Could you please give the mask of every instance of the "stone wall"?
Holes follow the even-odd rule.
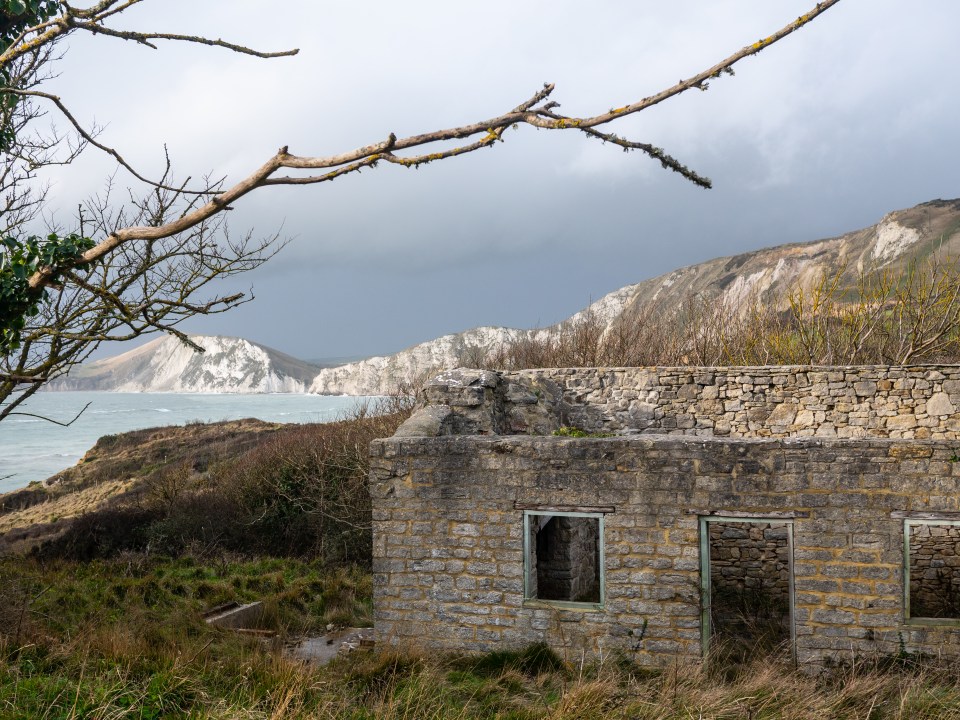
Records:
[[[960,366],[868,366],[823,368],[803,367],[556,369],[497,373],[463,370],[447,372],[424,389],[425,404],[447,408],[444,420],[436,423],[436,432],[413,434],[548,434],[561,426],[573,426],[589,432],[677,434],[703,436],[754,437],[880,437],[957,440],[960,436]]]
[[[917,651],[960,657],[960,627],[906,623],[904,615],[903,515],[939,513],[960,518],[960,463],[953,462],[955,442],[875,439],[744,439],[649,436],[597,438],[502,436],[452,436],[444,437],[398,437],[374,442],[371,447],[374,542],[375,621],[379,642],[423,644],[454,650],[489,650],[545,641],[571,657],[620,649],[653,666],[701,656],[699,517],[735,513],[793,523],[796,654],[800,662],[817,666],[858,655]],[[574,508],[603,512],[606,591],[600,607],[561,608],[549,602],[524,599],[523,511]],[[933,377],[923,392],[954,392]]]

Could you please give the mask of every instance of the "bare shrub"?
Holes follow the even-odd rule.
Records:
[[[509,370],[535,367],[784,365],[901,364],[960,360],[960,259],[933,256],[922,262],[913,262],[898,272],[890,269],[859,270],[851,283],[846,266],[824,274],[811,283],[795,285],[778,296],[755,293],[736,299],[721,294],[690,296],[676,308],[667,308],[655,302],[629,308],[609,322],[589,310],[560,325],[556,331],[539,330],[488,355],[486,367]]]

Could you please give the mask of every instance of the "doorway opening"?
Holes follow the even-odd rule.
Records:
[[[783,518],[700,516],[701,557],[701,626],[704,654],[712,651],[734,661],[743,661],[762,653],[771,653],[787,649],[792,655],[795,636],[793,614],[793,521]]]

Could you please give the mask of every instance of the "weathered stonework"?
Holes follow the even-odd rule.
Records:
[[[561,426],[574,426],[590,432],[644,433],[742,437],[882,437],[955,440],[960,438],[960,366],[866,366],[838,367],[780,366],[725,368],[615,368],[547,369],[510,372],[450,371],[426,387],[426,402],[453,407],[461,429],[450,430],[457,434],[548,434]]]
[[[425,391],[433,420],[413,419],[396,437],[372,443],[375,622],[380,642],[411,642],[449,649],[486,650],[543,640],[574,655],[621,650],[652,666],[701,655],[704,644],[701,532],[724,519],[757,521],[766,530],[791,527],[792,554],[771,534],[755,565],[766,578],[776,555],[776,592],[792,584],[792,629],[797,660],[813,668],[857,655],[906,651],[960,656],[960,628],[948,621],[919,623],[906,615],[904,533],[909,517],[960,519],[960,464],[955,460],[960,401],[960,367],[872,368],[814,368],[553,370],[498,374],[458,370]],[[605,585],[600,604],[574,607],[532,599],[525,583],[524,513],[575,510],[602,515]],[[555,438],[547,433],[561,425],[621,434],[615,437]],[[733,568],[735,541],[717,550]],[[929,559],[943,560],[948,551],[936,550]]]

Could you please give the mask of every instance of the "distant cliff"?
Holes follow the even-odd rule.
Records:
[[[884,269],[899,270],[938,251],[945,256],[960,256],[960,200],[935,200],[909,209],[891,212],[873,226],[829,239],[778,246],[696,264],[614,291],[562,323],[536,331],[494,327],[479,328],[425,342],[393,355],[373,358],[321,371],[310,387],[313,393],[378,394],[434,371],[460,366],[481,367],[483,353],[535,335],[541,338],[559,334],[587,314],[610,330],[620,321],[641,316],[652,307],[659,315],[677,311],[688,298],[702,296],[734,308],[738,301],[750,299],[783,304],[786,290],[799,286],[808,287],[824,276],[842,271],[844,285],[854,286],[858,272]]]
[[[212,336],[191,336],[192,340],[205,349],[204,353],[197,352],[174,337],[164,336],[126,353],[78,367],[67,376],[49,383],[47,390],[94,390],[126,392],[269,393],[304,393],[320,368],[261,345],[243,339]]]
[[[322,394],[372,395],[396,393],[414,385],[441,369],[463,365],[478,365],[492,349],[508,344],[528,335],[529,331],[498,327],[482,327],[455,334],[447,335],[415,346],[390,356],[378,356],[333,368],[325,368],[318,373],[310,386],[310,392]]]
[[[494,353],[526,339],[558,337],[587,315],[609,331],[622,322],[629,323],[649,312],[668,316],[692,297],[704,297],[713,303],[734,307],[742,300],[767,302],[774,306],[784,303],[787,289],[810,286],[826,275],[842,272],[841,285],[854,286],[859,272],[889,269],[895,272],[932,254],[960,257],[960,200],[934,200],[906,210],[891,212],[873,226],[828,239],[777,246],[696,264],[614,291],[559,325],[533,330],[486,326],[437,338],[392,355],[376,357],[331,368],[321,368],[247,341],[233,338],[198,338],[208,351],[200,356],[171,337],[156,341],[124,355],[76,369],[68,377],[53,384],[54,389],[207,392],[311,392],[325,394],[373,395],[397,392],[438,371],[459,366],[483,367]]]

